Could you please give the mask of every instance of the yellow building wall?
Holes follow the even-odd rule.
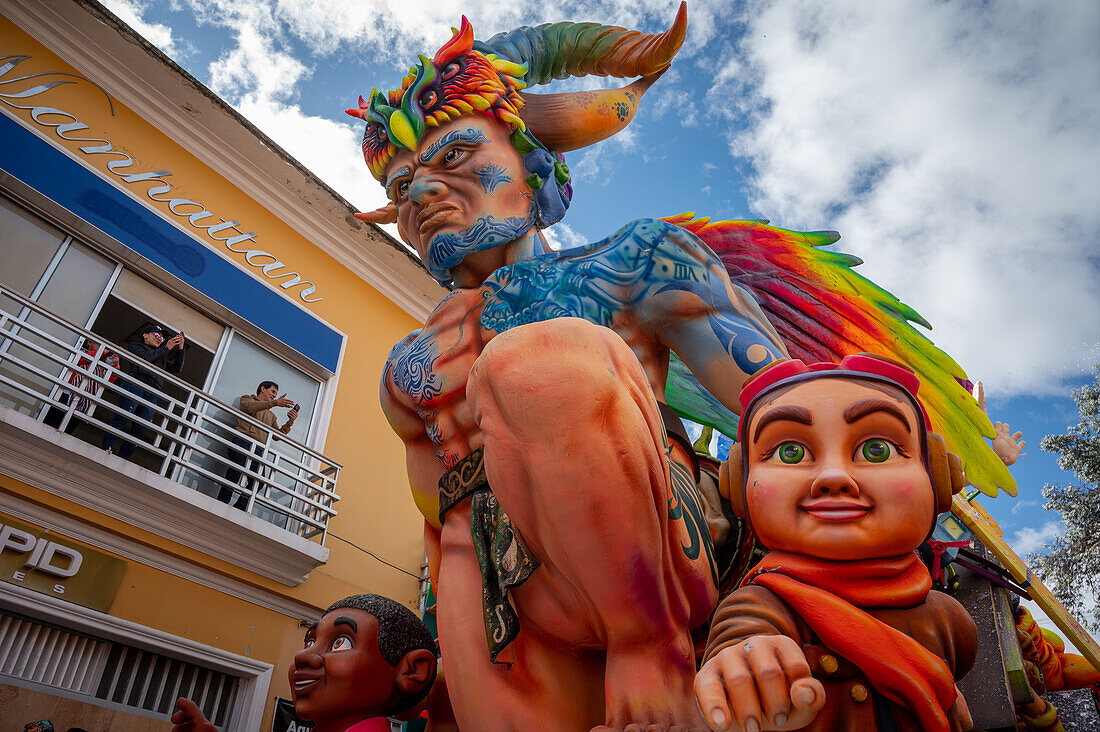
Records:
[[[242,230],[256,233],[255,247],[274,253],[291,270],[316,284],[320,300],[304,307],[348,336],[324,453],[344,465],[338,482],[339,514],[329,524],[329,560],[298,587],[288,587],[1,475],[0,489],[168,554],[319,609],[348,594],[373,591],[413,606],[417,595],[417,580],[372,558],[342,539],[371,551],[416,575],[423,557],[422,522],[409,493],[402,445],[389,428],[379,406],[377,384],[390,347],[420,324],[369,285],[221,176],[115,99],[113,116],[102,92],[88,82],[64,84],[34,97],[33,104],[59,107],[90,127],[73,136],[105,139],[140,163],[127,172],[171,170],[172,197],[187,197],[205,204],[217,216],[240,221]],[[290,697],[285,671],[293,654],[300,646],[303,632],[294,619],[130,560],[110,615],[275,664],[263,726],[270,729],[273,696]],[[19,65],[17,76],[58,71],[81,74],[5,18],[0,17],[0,55],[26,54],[32,57]],[[55,144],[65,145],[78,159],[99,169],[110,180],[119,181],[105,166],[117,156],[81,154],[78,142],[69,142],[31,120],[29,112],[5,106],[5,112],[15,115]],[[195,237],[280,294],[284,293],[243,264],[243,255],[230,253],[198,229]],[[144,198],[145,185],[120,184],[174,221],[180,221],[165,205]]]
[[[421,324],[373,288],[244,193],[115,99],[114,116],[101,91],[88,82],[61,85],[34,97],[33,104],[54,106],[71,113],[90,128],[72,136],[106,139],[140,163],[127,172],[171,170],[172,197],[187,197],[205,204],[215,215],[240,221],[242,230],[256,232],[255,246],[276,254],[288,269],[315,283],[322,300],[304,307],[348,336],[324,453],[344,465],[337,489],[342,499],[336,506],[339,514],[330,524],[330,560],[298,588],[281,590],[298,600],[322,607],[339,596],[365,588],[411,604],[416,598],[416,581],[334,537],[342,537],[415,574],[422,559],[422,520],[414,508],[407,486],[402,445],[389,428],[378,404],[377,387],[384,362],[391,346]],[[80,73],[5,18],[0,16],[0,46],[6,54],[26,54],[32,57],[18,66],[18,76],[49,71]],[[118,180],[105,166],[117,156],[81,154],[78,142],[66,141],[30,120],[29,112],[5,107],[55,143],[63,145],[84,162],[97,167],[108,179]],[[231,253],[196,229],[202,242],[278,293],[284,293],[243,264],[243,255]],[[141,197],[146,205],[160,209],[171,220],[180,221],[166,206]],[[176,553],[182,549],[164,546],[169,543],[151,536],[149,543]],[[143,194],[145,184],[121,185],[137,195]],[[240,570],[226,568],[230,574],[248,575]],[[364,179],[370,177],[364,164]],[[87,517],[99,523],[102,517]]]

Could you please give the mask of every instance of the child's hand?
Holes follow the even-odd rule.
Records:
[[[809,665],[798,643],[785,635],[754,637],[735,646],[724,649],[702,667],[695,680],[695,693],[701,710],[711,728],[723,732],[760,732],[764,730],[796,730],[808,725],[825,702],[825,692],[822,684],[811,676]]]

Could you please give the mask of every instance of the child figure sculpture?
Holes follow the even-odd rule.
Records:
[[[391,729],[386,717],[412,710],[428,695],[436,675],[436,645],[423,621],[399,603],[379,595],[363,594],[346,597],[330,606],[320,620],[308,627],[302,649],[296,653],[288,671],[295,712],[301,719],[315,723],[315,732],[375,732]],[[177,703],[178,711],[171,717],[174,732],[218,732],[192,700],[180,699]]]
[[[968,729],[972,720],[955,683],[973,665],[978,636],[973,620],[955,599],[931,589],[930,575],[914,551],[930,535],[936,515],[949,509],[951,498],[964,484],[957,457],[946,452],[942,438],[930,431],[925,411],[917,396],[919,379],[905,367],[876,357],[861,355],[847,357],[838,365],[783,361],[761,372],[742,389],[739,441],[722,467],[721,489],[770,552],[747,576],[741,587],[722,600],[715,614],[702,667],[695,680],[696,695],[708,723],[716,730],[767,730],[943,732]]]

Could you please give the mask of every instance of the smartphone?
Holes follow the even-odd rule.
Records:
[[[296,403],[295,403],[293,407],[294,410],[300,410],[300,405]]]

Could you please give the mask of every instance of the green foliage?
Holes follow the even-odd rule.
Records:
[[[1070,611],[1094,632],[1100,632],[1100,621],[1095,610],[1096,598],[1100,596],[1100,364],[1094,368],[1094,382],[1073,391],[1073,396],[1080,414],[1080,423],[1063,434],[1046,436],[1041,443],[1042,450],[1058,454],[1057,464],[1063,469],[1074,473],[1081,485],[1048,485],[1043,488],[1044,509],[1060,512],[1064,526],[1063,535],[1028,558],[1033,568]]]

